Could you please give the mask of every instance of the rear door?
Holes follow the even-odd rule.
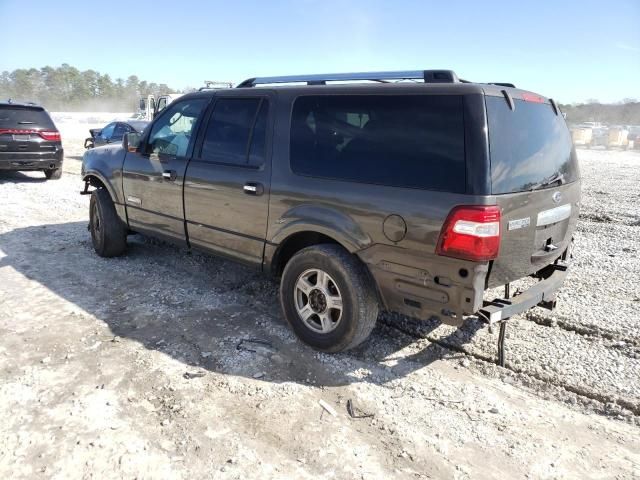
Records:
[[[492,263],[489,286],[503,284],[534,273],[557,259],[570,245],[579,213],[580,189],[578,162],[570,133],[560,112],[547,100],[532,94],[513,94],[514,109],[510,107],[504,96],[486,96],[486,103],[488,116],[492,190],[502,211],[500,256]]]
[[[270,165],[268,154],[270,103],[268,95],[238,95],[219,97],[210,111],[202,140],[189,164],[186,175],[184,192],[185,214],[189,240],[191,245],[255,265],[261,265],[267,226],[270,174]]]
[[[189,98],[170,105],[154,122],[148,135],[137,152],[127,152],[123,168],[123,186],[129,223],[132,229],[156,236],[164,237],[178,244],[185,244],[184,213],[182,191],[187,162],[193,150],[197,129],[209,98]]]

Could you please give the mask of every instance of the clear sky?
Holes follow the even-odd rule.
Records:
[[[67,63],[82,70],[93,69],[116,78],[136,74],[141,79],[180,88],[200,86],[205,79],[239,81],[247,77],[268,75],[441,68],[454,69],[460,77],[471,80],[510,82],[566,103],[595,98],[607,102],[640,97],[640,0],[434,1],[331,0],[155,1],[134,0],[84,1],[0,0],[0,71]]]

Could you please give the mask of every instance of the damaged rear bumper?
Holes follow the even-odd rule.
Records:
[[[479,314],[483,317],[491,324],[505,320],[515,315],[526,311],[536,306],[551,309],[555,308],[555,295],[557,291],[563,284],[567,275],[568,265],[562,261],[547,267],[551,273],[548,276],[530,288],[510,298],[499,298],[489,301],[484,302],[483,308],[479,310]]]

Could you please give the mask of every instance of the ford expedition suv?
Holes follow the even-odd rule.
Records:
[[[199,91],[184,96],[169,105],[141,135],[128,134],[121,144],[85,152],[83,163],[84,193],[90,193],[90,231],[95,251],[106,258],[125,253],[127,234],[137,232],[240,261],[279,277],[282,314],[300,339],[321,351],[336,352],[355,347],[369,336],[381,308],[421,319],[435,318],[457,326],[470,314],[494,324],[535,306],[554,308],[555,294],[565,278],[581,199],[577,158],[565,120],[554,100],[504,84],[480,84],[461,80],[450,70],[252,78],[232,89]],[[509,283],[525,277],[537,279],[530,288],[513,297],[508,294]],[[505,285],[505,297],[484,299],[487,288]]]

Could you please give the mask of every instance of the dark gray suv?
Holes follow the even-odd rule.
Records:
[[[204,90],[183,96],[165,109],[141,135],[128,134],[121,145],[86,151],[82,170],[86,193],[91,193],[90,230],[96,252],[106,257],[124,253],[128,233],[139,232],[238,260],[281,278],[281,303],[285,317],[301,340],[322,351],[335,352],[354,347],[368,337],[382,308],[422,319],[436,317],[446,323],[460,324],[466,316],[475,315],[494,324],[537,305],[553,309],[556,292],[564,280],[579,209],[580,185],[576,154],[565,122],[556,102],[508,84],[479,84],[460,80],[452,71],[433,71],[385,72],[248,79],[232,90]],[[518,296],[509,296],[508,284],[523,277],[533,277],[540,280]],[[506,296],[490,300],[483,299],[486,288],[505,285]]]

